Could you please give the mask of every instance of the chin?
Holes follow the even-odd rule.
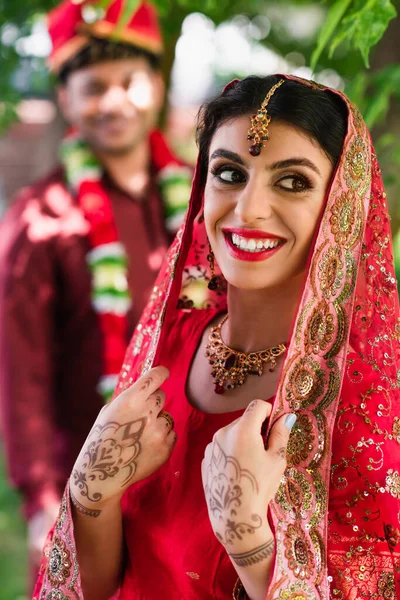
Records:
[[[304,276],[304,268],[296,270],[284,271],[280,270],[279,272],[270,270],[269,272],[258,270],[252,273],[248,271],[251,269],[246,269],[241,272],[233,269],[226,273],[225,277],[229,285],[238,289],[250,291],[273,289],[277,289],[286,287],[290,281],[295,280]]]
[[[260,273],[255,273],[251,275],[249,273],[243,274],[237,274],[230,273],[226,278],[229,285],[238,289],[252,291],[275,287],[283,283],[282,277],[265,277],[260,276]]]

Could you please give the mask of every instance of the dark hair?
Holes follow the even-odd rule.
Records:
[[[335,166],[340,155],[347,128],[347,108],[343,101],[333,93],[309,86],[293,80],[285,80],[284,84],[274,93],[268,104],[268,112],[273,121],[283,121],[300,129],[308,135],[316,140]],[[275,75],[264,77],[250,76],[232,85],[220,95],[202,105],[198,114],[197,139],[199,151],[201,179],[205,180],[207,174],[210,144],[215,131],[224,123],[240,116],[253,114],[257,111],[271,87],[279,81],[280,77]]]
[[[139,47],[130,44],[117,42],[99,38],[91,37],[86,45],[81,50],[65,63],[59,73],[58,78],[61,83],[65,84],[69,76],[72,72],[84,67],[108,60],[116,60],[126,58],[135,58],[144,57],[148,62],[150,66],[153,70],[157,70],[160,66],[161,56],[154,54]]]

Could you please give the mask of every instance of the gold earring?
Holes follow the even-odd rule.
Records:
[[[213,251],[209,242],[209,254],[207,255],[207,259],[210,265],[211,275],[211,276],[210,280],[208,284],[208,288],[212,291],[217,291],[220,287],[220,280],[219,276],[216,275],[215,270],[215,259]]]

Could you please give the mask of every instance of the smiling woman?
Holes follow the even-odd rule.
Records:
[[[293,77],[272,76],[233,82],[201,111],[198,137],[200,153],[187,221],[175,240],[126,357],[115,399],[99,416],[74,468],[37,589],[37,597],[106,598],[119,587],[120,600],[249,598],[255,600],[395,599],[399,594],[400,442],[400,320],[387,207],[381,176],[367,130],[356,108],[342,94]],[[186,283],[202,279],[210,283],[203,309],[194,309]],[[106,459],[100,467],[91,460],[94,447]],[[122,471],[129,460],[129,481]],[[124,539],[127,557],[121,558]]]
[[[270,127],[270,139],[259,156],[253,157],[249,154],[248,129],[248,116],[240,116],[233,122],[222,123],[213,136],[210,147],[209,171],[204,194],[204,214],[208,237],[217,261],[227,281],[237,289],[258,289],[271,299],[271,289],[279,285],[291,285],[296,274],[302,277],[318,219],[320,215],[333,170],[331,161],[319,145],[299,129],[282,122],[272,123]],[[262,248],[256,248],[260,239]],[[273,249],[264,247],[272,243]]]

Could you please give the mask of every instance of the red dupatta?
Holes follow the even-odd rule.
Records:
[[[289,465],[278,494],[270,507],[270,516],[276,538],[275,564],[267,596],[268,600],[381,600],[393,600],[400,595],[399,519],[400,515],[400,315],[394,268],[389,215],[380,171],[367,129],[358,111],[342,93],[328,90],[342,97],[348,108],[348,130],[310,257],[309,268],[288,352],[279,383],[270,424],[283,412],[297,412],[298,420],[291,437],[288,452]],[[170,320],[178,306],[187,305],[195,295],[198,304],[225,306],[225,293],[205,292],[207,243],[201,213],[203,191],[198,170],[194,179],[188,216],[169,252],[150,299],[127,352],[116,393],[121,392],[156,363]],[[54,577],[46,560],[37,593],[55,591],[82,597],[68,500],[65,496],[48,555],[54,556],[62,551],[69,561],[69,569],[62,582]],[[290,77],[314,88],[315,83]],[[331,491],[336,504],[328,508]]]

